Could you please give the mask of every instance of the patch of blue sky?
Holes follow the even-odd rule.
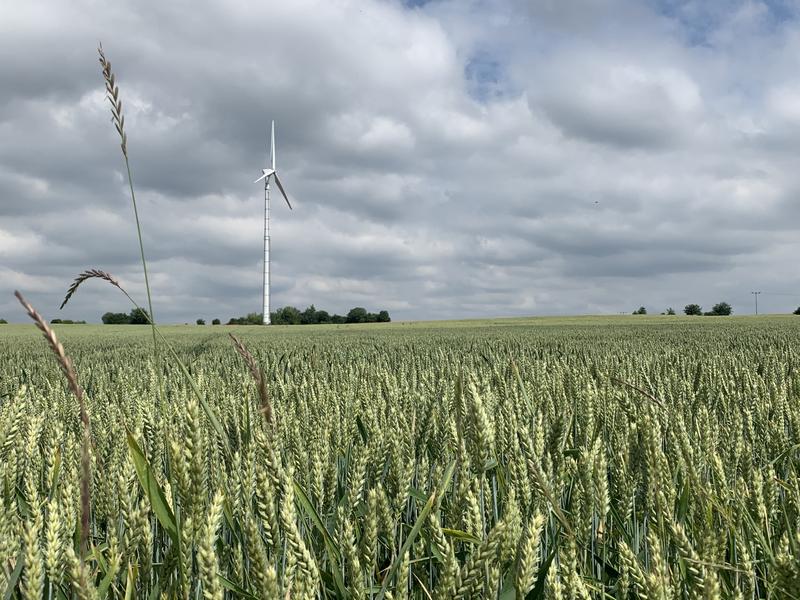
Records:
[[[750,0],[650,0],[657,13],[678,23],[687,42],[692,45],[701,46],[711,45],[711,40],[718,27],[747,4]],[[796,20],[800,15],[796,0],[758,0],[755,4],[766,8],[761,25],[769,31],[780,28],[784,23]]]
[[[464,75],[467,85],[467,91],[473,98],[481,102],[486,102],[506,95],[510,92],[509,85],[503,66],[499,60],[487,52],[480,51],[472,55],[466,63],[464,69]]]
[[[464,79],[467,85],[467,91],[471,97],[479,102],[484,103],[497,99],[511,96],[518,92],[515,88],[501,60],[494,55],[486,51],[476,51],[469,59],[464,66]]]

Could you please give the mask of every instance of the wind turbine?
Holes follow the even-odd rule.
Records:
[[[254,183],[264,180],[265,184],[264,241],[263,286],[263,324],[267,325],[270,324],[270,179],[274,179],[289,208],[292,209],[291,204],[278,176],[276,169],[275,130],[275,124],[273,119],[271,129],[271,144],[269,164],[271,164],[271,168],[262,169],[262,175]]]

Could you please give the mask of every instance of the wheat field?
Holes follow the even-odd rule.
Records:
[[[500,598],[800,598],[800,477],[800,376],[795,349],[800,338],[800,318],[631,318],[517,320],[357,327],[163,327],[163,347],[174,349],[156,373],[149,327],[56,326],[55,331],[73,361],[90,422],[87,530],[82,532],[81,455],[85,428],[77,400],[46,343],[31,325],[0,327],[0,590],[6,598]],[[225,334],[234,331],[251,365]],[[251,370],[264,373],[261,389]]]

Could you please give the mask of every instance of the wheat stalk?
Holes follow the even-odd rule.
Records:
[[[83,272],[77,276],[69,288],[59,309],[63,309],[82,283],[87,280],[93,278],[100,278],[110,283],[122,291],[127,295],[127,293],[120,285],[118,281],[113,276],[106,272],[98,269],[90,269]]]
[[[151,292],[140,224],[129,158],[127,151],[127,138],[124,128],[124,115],[122,111],[122,104],[119,88],[116,84],[110,61],[106,58],[101,43],[98,47],[99,60],[105,84],[108,99],[112,106],[112,120],[121,140],[121,147],[127,171],[129,187],[136,225],[148,303],[148,308],[153,340],[154,360],[157,370],[159,385],[159,393],[165,402],[162,368],[161,370],[156,329],[156,321],[153,309]]]
[[[78,382],[71,360],[66,354],[62,345],[58,340],[55,333],[40,314],[36,310],[24,297],[18,290],[13,293],[34,322],[37,328],[41,330],[48,344],[55,355],[62,370],[68,381],[71,390],[81,403],[83,402],[83,392]]]
[[[229,335],[237,351],[243,357],[256,384],[261,401],[261,409],[268,424],[273,425],[273,413],[264,376],[255,359],[240,340],[230,332]]]
[[[89,450],[90,440],[90,425],[89,416],[86,410],[83,391],[78,382],[76,373],[71,360],[66,354],[62,345],[58,340],[54,332],[44,319],[19,291],[15,291],[15,296],[34,322],[37,328],[41,330],[48,344],[55,355],[61,369],[67,379],[70,389],[78,400],[80,409],[80,417],[83,427],[83,436],[81,454],[81,555],[85,556],[88,544],[90,513],[90,491],[91,471]]]
[[[98,49],[99,58],[106,87],[107,97],[111,105],[112,121],[120,136],[121,142],[121,149],[124,156],[127,160],[127,137],[124,128],[124,115],[122,111],[122,102],[120,97],[119,88],[115,82],[115,76],[112,70],[111,63],[106,57],[100,43]]]

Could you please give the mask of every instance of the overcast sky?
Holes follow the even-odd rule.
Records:
[[[101,39],[121,89],[157,319],[168,323],[228,317],[260,310],[263,190],[253,182],[266,160],[267,124],[276,119],[279,169],[295,209],[273,202],[273,307],[289,304],[343,312],[354,306],[389,310],[395,319],[630,312],[641,304],[654,311],[727,300],[738,314],[753,311],[751,290],[762,290],[761,310],[786,313],[800,305],[800,4],[796,1],[533,0],[404,2],[384,0],[149,2],[0,0],[0,318],[24,320],[11,292],[19,288],[47,316],[97,321],[105,310],[130,310],[124,297],[102,282],[87,282],[63,312],[57,308],[72,278],[87,267],[107,270],[144,303],[144,288],[124,164],[105,98],[95,47]]]

